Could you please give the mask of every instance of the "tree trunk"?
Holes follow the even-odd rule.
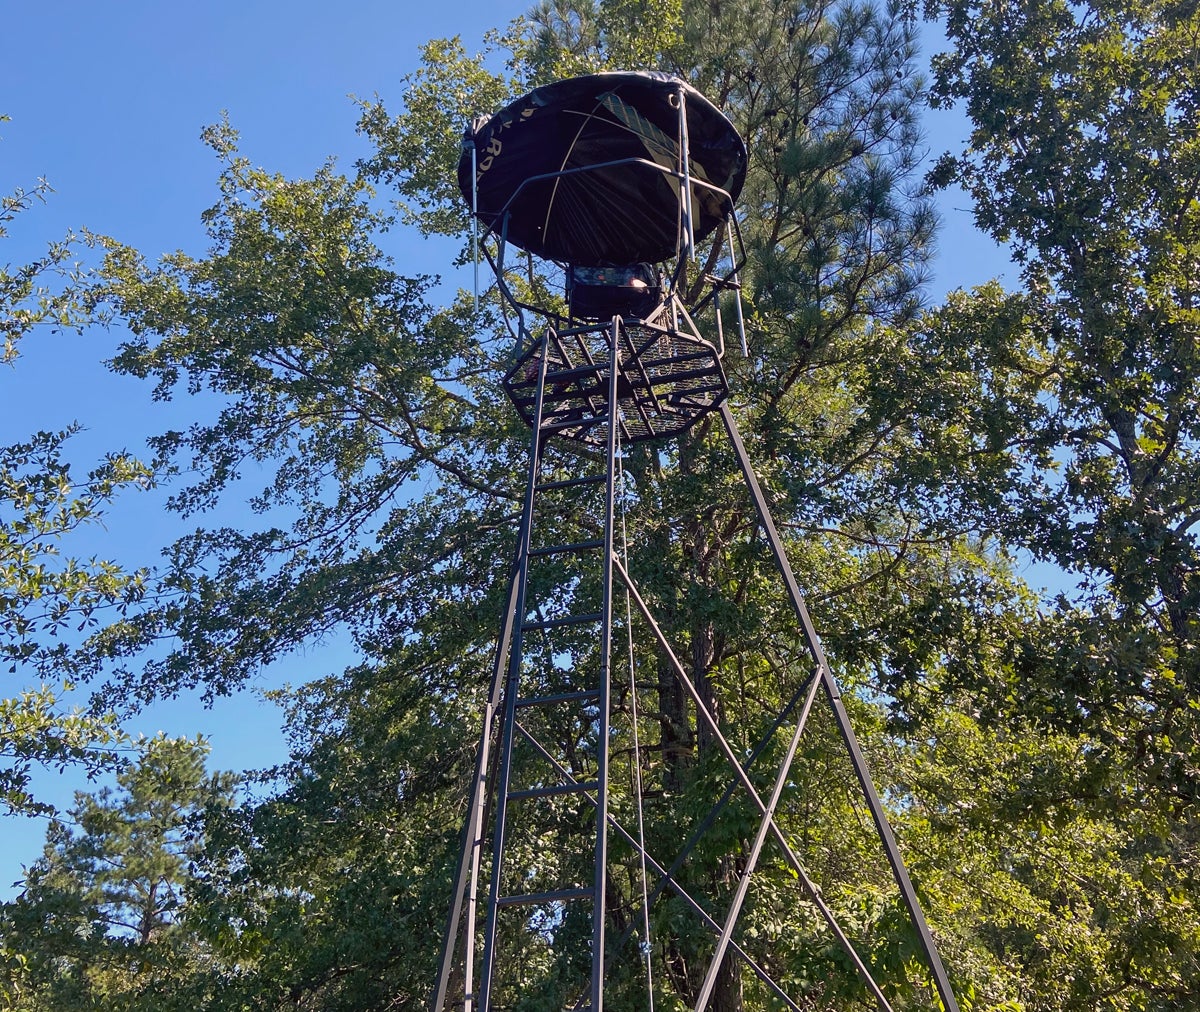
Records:
[[[727,952],[719,971],[707,1008],[708,1012],[743,1012],[743,997],[741,976],[739,962],[735,953]]]

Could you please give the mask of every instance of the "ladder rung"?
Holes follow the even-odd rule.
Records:
[[[507,795],[509,800],[529,799],[547,797],[590,791],[599,791],[599,782],[576,782],[569,784],[564,784],[539,788],[533,788],[512,792]]]
[[[592,898],[594,889],[588,888],[574,888],[540,893],[508,896],[497,898],[497,906],[501,907],[542,903],[558,901],[567,901],[584,898]]]
[[[536,697],[531,697],[524,699],[518,699],[515,705],[517,709],[527,708],[537,706],[552,705],[563,702],[581,701],[591,699],[599,699],[599,690],[583,690]]]
[[[534,631],[570,625],[600,621],[604,615],[600,611],[577,616],[568,616],[563,618],[546,620],[522,625],[522,631]]]
[[[578,552],[603,547],[605,543],[603,539],[595,539],[577,543],[530,549],[530,557],[537,557],[563,553]]]
[[[606,481],[606,475],[594,475],[582,477],[549,482],[537,485],[537,491],[545,491],[569,488],[590,484],[598,484]]]

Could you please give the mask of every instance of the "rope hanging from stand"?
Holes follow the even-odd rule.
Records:
[[[649,914],[649,891],[646,858],[646,847],[640,751],[638,702],[630,594],[625,588],[626,630],[633,739],[633,788],[636,802],[637,836],[641,877],[641,895],[643,918],[643,937],[639,947],[645,961],[648,994],[648,1011],[654,1012],[654,996],[652,962],[652,945]],[[627,504],[626,485],[619,425],[616,442],[622,544],[621,549],[622,561],[625,571],[629,572],[628,538],[626,522]]]

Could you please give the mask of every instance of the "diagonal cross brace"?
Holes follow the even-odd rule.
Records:
[[[721,926],[708,914],[697,900],[675,879],[672,871],[664,868],[619,821],[615,816],[610,813],[607,818],[608,823],[636,852],[642,856],[659,877],[656,896],[664,885],[669,885],[693,912],[715,933],[719,933]],[[794,1012],[804,1012],[754,959],[735,941],[730,945],[763,983]],[[536,738],[518,722],[517,730],[522,736],[559,774],[568,783],[578,783],[575,779],[545,748]],[[593,793],[583,792],[584,799],[594,806],[598,806]],[[583,1008],[585,1003],[582,998],[575,1008]]]
[[[701,1012],[706,1007],[734,930],[764,843],[793,763],[798,746],[812,708],[820,682],[819,678],[813,678],[784,759],[780,766],[772,792],[739,881],[696,1002],[696,1011]]]
[[[613,558],[614,570],[625,586],[679,680],[697,707],[697,712],[709,727],[719,747],[782,850],[787,861],[821,912],[827,924],[875,997],[884,1012],[893,1012],[889,1003],[820,894],[820,890],[807,874],[794,850],[756,789],[704,701],[620,560]]]
[[[901,858],[895,839],[852,727],[838,688],[786,555],[782,541],[775,527],[764,496],[727,402],[722,402],[719,411],[738,458],[762,528],[767,539],[813,658],[829,697],[839,731],[846,745],[889,863],[916,932],[945,1012],[959,1012],[959,1007],[910,878]]]

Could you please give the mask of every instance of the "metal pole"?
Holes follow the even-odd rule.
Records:
[[[800,591],[727,401],[720,405],[721,415],[737,455],[760,521],[806,639],[808,648],[817,666],[831,702],[838,728],[849,751],[854,768],[884,847],[886,855],[918,936],[918,940],[933,975],[936,987],[946,1012],[959,1012],[959,1007],[922,910],[916,892],[903,863],[896,842],[846,711],[839,691]]]
[[[681,899],[715,935],[720,933],[720,926],[674,877],[674,872],[664,868],[610,812],[608,823],[635,851],[643,857],[659,877],[659,882],[652,896],[652,901],[669,885]],[[765,986],[771,989],[779,999],[795,1012],[803,1012],[758,963],[735,941],[731,941],[730,946],[747,964]],[[553,767],[565,783],[573,784],[577,782],[574,777],[553,758],[537,740],[518,723],[518,730],[529,744]],[[582,797],[595,808],[596,800],[590,793],[584,792]],[[628,929],[614,948],[619,949],[629,936]]]
[[[516,599],[520,567],[518,559],[513,566],[500,638],[494,662],[488,698],[485,706],[480,744],[478,749],[461,850],[456,872],[452,907],[443,941],[438,980],[430,1007],[432,1012],[442,1012],[446,999],[461,914],[469,876],[471,887],[466,934],[465,973],[466,1000],[463,1012],[470,1012],[472,996],[474,928],[475,914],[475,885],[477,881],[491,744],[494,720],[500,701],[500,690],[516,612]]]
[[[807,874],[794,850],[776,821],[768,812],[765,804],[704,701],[627,572],[618,559],[613,563],[618,575],[628,589],[633,600],[679,680],[696,706],[698,718],[702,718],[712,732],[715,741],[750,799],[768,824],[771,832],[789,865],[795,873],[847,955],[851,960],[884,1012],[892,1012],[891,1006],[822,897],[819,889]]]
[[[477,316],[479,309],[479,253],[478,230],[477,149],[473,137],[468,140],[471,154],[472,190],[472,249],[474,269],[474,299],[473,306],[474,312]]]
[[[602,584],[602,610],[597,761],[597,836],[595,854],[592,955],[591,1012],[603,1012],[605,917],[605,900],[607,869],[608,797],[608,763],[611,695],[610,674],[612,623],[612,595],[614,546],[615,480],[618,425],[620,421],[618,397],[620,318],[613,317],[609,337],[608,427],[606,452],[607,462]]]
[[[728,912],[695,1006],[696,1012],[703,1012],[710,996],[748,890],[749,884],[771,825],[784,787],[790,773],[791,766],[821,681],[814,677],[792,736],[786,756],[780,767],[773,789]]]
[[[749,357],[744,318],[740,277],[737,268],[737,252],[734,245],[733,222],[733,217],[731,213],[726,220],[726,230],[731,262],[734,268],[732,278],[734,284],[736,313],[742,353],[745,359]]]
[[[696,259],[692,193],[690,170],[690,156],[686,109],[686,94],[682,85],[678,92],[681,148],[680,155],[683,180],[683,205],[686,218],[685,233],[689,258],[693,263]]]
[[[498,910],[502,874],[508,787],[511,768],[513,735],[522,653],[522,623],[525,610],[529,554],[534,502],[541,455],[541,424],[549,350],[549,330],[543,334],[539,377],[535,405],[531,458],[517,552],[519,579],[514,609],[515,615],[504,698],[504,715],[501,726],[501,758],[496,797],[496,811],[493,836],[493,852],[488,907],[484,933],[483,963],[480,984],[479,1011],[488,1012],[494,966]]]

